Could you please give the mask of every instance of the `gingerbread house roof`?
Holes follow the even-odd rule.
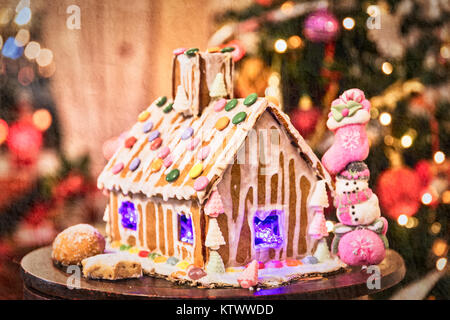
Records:
[[[225,101],[237,100],[235,108],[223,107],[224,103],[211,102],[199,117],[186,117],[172,109],[172,101],[158,99],[139,115],[138,121],[128,133],[128,138],[110,160],[98,178],[99,189],[117,190],[124,193],[143,194],[148,197],[158,196],[166,200],[170,198],[185,199],[195,199],[202,203],[208,197],[211,190],[221,179],[228,166],[233,163],[235,156],[248,134],[264,111],[268,111],[285,130],[293,145],[299,149],[299,154],[315,172],[319,179],[325,179],[331,187],[330,175],[322,168],[319,160],[314,153],[291,123],[288,116],[275,105],[263,98],[257,98],[255,102],[248,106],[244,104],[244,99],[230,99]]]

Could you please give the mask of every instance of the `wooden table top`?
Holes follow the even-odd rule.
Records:
[[[97,280],[91,280],[81,277],[79,289],[69,289],[67,285],[68,280],[71,275],[54,266],[51,259],[51,247],[44,247],[31,252],[21,260],[21,270],[24,283],[25,298],[44,299],[350,299],[372,294],[386,289],[393,286],[402,280],[405,274],[405,267],[402,257],[393,250],[386,251],[386,257],[379,266],[381,273],[381,285],[379,289],[369,289],[366,282],[373,274],[359,268],[352,268],[346,272],[315,280],[302,280],[277,288],[262,288],[258,291],[251,291],[247,289],[228,288],[218,289],[209,289],[176,285],[164,279],[144,276],[140,279],[121,280],[117,281]]]

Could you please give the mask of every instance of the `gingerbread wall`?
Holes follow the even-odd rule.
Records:
[[[310,253],[312,248],[312,242],[307,237],[307,227],[311,218],[311,214],[307,209],[307,203],[308,197],[317,179],[314,173],[300,155],[299,150],[293,146],[283,127],[273,118],[269,111],[265,111],[256,124],[254,131],[250,132],[235,158],[234,163],[227,168],[222,181],[218,185],[218,191],[222,198],[225,214],[219,215],[218,220],[220,229],[226,241],[226,245],[220,247],[219,252],[226,266],[244,265],[254,259],[262,260],[277,259],[281,260],[290,257],[300,257]],[[282,246],[276,249],[272,248],[263,250],[255,249],[253,245],[253,217],[257,208],[272,208],[284,210],[281,221],[283,242]]]

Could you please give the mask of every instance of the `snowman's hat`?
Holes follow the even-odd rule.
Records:
[[[341,179],[354,180],[369,180],[370,176],[370,172],[367,166],[364,162],[360,161],[356,161],[348,164],[343,171],[340,172],[337,176],[337,177]]]

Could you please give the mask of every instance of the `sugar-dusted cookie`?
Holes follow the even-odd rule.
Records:
[[[126,253],[111,253],[109,254],[102,254],[84,259],[82,262],[83,270],[83,275],[88,278],[95,279],[103,279],[114,280],[132,278],[140,278],[142,275],[142,266],[138,259],[133,255]]]

